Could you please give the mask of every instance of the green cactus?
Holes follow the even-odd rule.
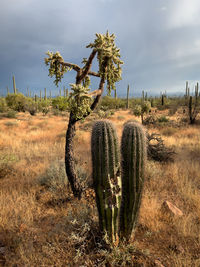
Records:
[[[17,94],[17,92],[15,80],[15,76],[13,74],[13,86],[14,94]]]
[[[145,134],[143,129],[141,125],[135,122],[130,122],[125,125],[123,132],[121,146],[121,152],[122,160],[121,164],[122,180],[122,198],[120,210],[120,232],[119,234],[120,238],[124,238],[127,240],[130,238],[132,231],[135,228],[138,216],[140,205],[141,199],[144,180],[144,170],[146,154],[146,145]]]
[[[129,86],[128,84],[127,91],[127,96],[126,107],[128,110],[129,106],[129,89],[130,91]]]
[[[93,126],[91,142],[92,148],[93,179],[97,205],[99,217],[99,223],[101,231],[107,234],[108,238],[113,242],[117,240],[118,233],[119,217],[119,213],[121,198],[121,180],[119,168],[119,154],[118,143],[115,129],[111,123],[107,121],[97,121]]]
[[[47,92],[45,87],[44,89],[44,99],[46,102],[47,98]]]

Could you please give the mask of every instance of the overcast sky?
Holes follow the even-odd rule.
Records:
[[[108,31],[116,34],[116,43],[121,52],[121,58],[124,62],[122,76],[122,81],[117,83],[118,95],[125,95],[128,83],[130,86],[130,90],[133,95],[140,95],[143,89],[151,95],[165,90],[169,93],[185,91],[185,81],[188,80],[192,91],[196,82],[200,80],[200,0],[86,0],[0,0],[0,92],[6,92],[7,85],[13,91],[12,76],[15,75],[17,88],[25,94],[28,86],[32,92],[37,93],[45,88],[57,94],[58,90],[53,83],[53,79],[48,76],[48,69],[44,63],[45,52],[49,50],[54,52],[60,51],[66,61],[72,62],[81,65],[82,57],[88,57],[90,50],[84,47],[95,38],[95,33],[104,33]],[[74,82],[75,75],[71,72],[66,74],[60,88]],[[96,89],[97,83],[96,78],[90,88]]]

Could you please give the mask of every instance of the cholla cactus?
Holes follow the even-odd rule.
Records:
[[[55,83],[57,87],[59,82],[60,82],[64,75],[64,73],[71,69],[60,63],[64,62],[63,58],[62,57],[58,51],[55,53],[49,51],[45,54],[49,57],[45,58],[45,63],[48,67],[49,64],[49,76],[52,77],[55,75],[55,79],[54,83]]]
[[[94,187],[96,195],[96,199],[99,216],[99,222],[101,231],[107,234],[111,241],[116,241],[118,232],[118,220],[121,197],[121,179],[119,169],[119,154],[118,143],[116,134],[115,130],[113,126],[110,122],[106,121],[97,121],[93,126],[91,143],[92,145],[92,152],[93,174]]]
[[[53,53],[48,51],[45,60],[45,64],[49,66],[49,77],[55,76],[55,81],[53,82],[57,85],[61,80],[65,72],[72,69],[76,72],[76,87],[74,84],[72,87],[73,92],[70,99],[70,114],[68,127],[66,135],[65,160],[66,171],[73,193],[75,197],[81,198],[82,191],[83,189],[78,179],[76,172],[74,155],[73,150],[73,142],[76,131],[75,125],[80,120],[85,118],[95,109],[99,102],[104,90],[104,85],[107,80],[107,85],[108,93],[110,94],[112,89],[116,91],[115,83],[121,79],[121,64],[124,64],[120,59],[120,49],[116,47],[114,34],[110,35],[108,32],[105,34],[96,34],[96,38],[93,43],[91,43],[86,47],[92,48],[91,53],[87,59],[84,57],[82,62],[83,66],[81,68],[79,65],[68,62],[65,62],[59,52]],[[97,89],[90,93],[87,90],[90,84],[90,76],[100,77],[99,85]],[[97,57],[99,67],[97,72],[91,70],[92,64],[96,55]],[[83,92],[84,95],[81,96],[83,88],[87,93]],[[76,93],[77,90],[81,92]]]
[[[99,72],[100,76],[104,75],[105,71],[103,68],[103,62],[105,58],[108,58],[108,64],[106,69],[107,89],[110,96],[110,94],[112,89],[115,90],[116,88],[114,83],[120,80],[121,80],[121,67],[120,65],[124,63],[120,59],[120,49],[117,48],[114,41],[115,41],[115,36],[116,35],[112,34],[111,35],[107,32],[104,36],[104,34],[96,34],[96,38],[93,43],[90,43],[87,47],[93,48],[97,53],[97,58],[99,62]]]
[[[73,114],[75,119],[83,119],[85,114],[90,113],[91,111],[90,107],[91,105],[91,96],[87,93],[91,90],[90,89],[80,84],[70,84],[72,93],[71,91],[69,98],[69,103],[70,109]]]
[[[120,237],[128,240],[131,236],[132,230],[136,225],[137,220],[140,206],[141,199],[144,180],[144,169],[146,157],[146,136],[143,129],[141,125],[135,122],[128,122],[125,126],[123,132],[121,144],[121,155],[122,159],[121,163],[122,181],[122,199],[120,213]]]

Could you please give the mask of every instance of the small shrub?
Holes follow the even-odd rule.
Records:
[[[56,161],[58,162],[53,163],[39,179],[39,180],[40,185],[47,187],[50,191],[57,191],[60,189],[62,189],[68,185],[68,180],[66,175],[64,162]]]
[[[9,127],[13,127],[16,126],[14,127],[18,126],[18,123],[16,121],[8,121],[4,123],[5,125],[5,126]]]
[[[169,122],[169,119],[165,116],[164,115],[160,117],[159,116],[158,121],[160,123],[164,123]]]
[[[31,105],[27,105],[26,109],[30,114],[30,115],[34,116],[37,112],[37,104],[33,103],[29,104]]]
[[[177,128],[169,127],[162,129],[162,134],[166,136],[170,136],[174,135],[177,131]]]
[[[7,104],[5,98],[0,98],[0,113],[7,111]]]
[[[42,112],[44,116],[48,114],[49,112],[49,108],[47,107],[43,107],[42,110]]]
[[[16,111],[12,110],[10,110],[6,113],[5,114],[4,116],[7,118],[16,118],[16,113],[17,115]]]

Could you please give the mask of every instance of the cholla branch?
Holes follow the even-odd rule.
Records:
[[[147,132],[147,148],[148,158],[156,161],[163,162],[169,162],[174,160],[174,155],[176,154],[174,150],[166,147],[164,144],[164,142],[160,135],[155,133],[149,134]]]

